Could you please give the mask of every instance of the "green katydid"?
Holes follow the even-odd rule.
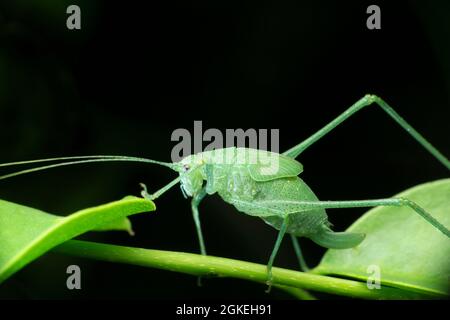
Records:
[[[278,231],[278,235],[267,265],[267,282],[269,289],[272,282],[272,267],[283,238],[286,233],[290,234],[301,268],[306,271],[307,267],[302,256],[297,237],[306,237],[326,248],[344,249],[355,247],[364,240],[365,234],[345,232],[332,232],[325,209],[385,206],[408,206],[446,236],[450,238],[450,231],[416,203],[404,198],[394,198],[370,200],[336,201],[320,201],[304,181],[297,176],[303,171],[302,165],[294,159],[305,150],[358,111],[369,105],[378,105],[450,171],[450,161],[413,128],[382,99],[374,95],[366,95],[324,127],[304,141],[281,154],[260,150],[236,147],[207,151],[188,156],[179,162],[172,163],[162,162],[142,158],[122,156],[88,156],[55,158],[0,164],[1,167],[37,163],[62,161],[57,163],[41,166],[0,176],[0,180],[32,172],[68,165],[97,162],[116,161],[127,161],[151,163],[162,165],[170,168],[180,173],[177,178],[153,194],[148,194],[144,184],[142,194],[146,198],[154,200],[179,183],[185,197],[192,197],[191,207],[200,246],[201,254],[206,255],[206,251],[199,216],[198,206],[204,197],[216,193],[226,202],[235,206],[237,210],[249,215],[259,217]],[[261,159],[267,159],[267,157],[276,158],[277,170],[268,170]]]

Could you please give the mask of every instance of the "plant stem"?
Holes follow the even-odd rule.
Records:
[[[297,299],[302,300],[317,300],[317,298],[315,297],[307,291],[303,289],[279,285],[272,286],[287,293],[291,295]]]
[[[75,240],[71,240],[55,248],[56,252],[74,256],[118,263],[123,263],[166,270],[194,275],[230,277],[265,283],[267,278],[267,270],[265,265],[218,257],[178,252],[165,251],[128,247]],[[273,284],[322,292],[357,298],[372,299],[405,299],[424,298],[421,294],[386,286],[378,290],[369,290],[365,283],[361,282],[301,272],[273,267]]]

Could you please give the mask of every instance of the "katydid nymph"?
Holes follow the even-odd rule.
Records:
[[[0,164],[1,167],[49,162],[55,163],[36,167],[0,176],[0,180],[24,174],[62,166],[96,162],[119,161],[128,161],[158,164],[170,168],[179,174],[177,178],[153,194],[148,194],[144,184],[142,196],[154,201],[165,192],[180,182],[184,197],[191,197],[191,209],[197,233],[201,255],[207,255],[202,232],[198,207],[204,196],[217,193],[225,202],[233,205],[237,210],[248,215],[258,217],[277,230],[278,235],[267,265],[267,283],[270,289],[273,280],[272,267],[283,238],[286,233],[290,234],[296,254],[302,270],[308,269],[301,254],[297,237],[306,237],[323,247],[337,249],[346,249],[358,246],[365,238],[365,234],[345,232],[332,232],[325,209],[385,206],[406,206],[421,216],[439,231],[450,238],[450,231],[419,205],[407,199],[401,198],[393,198],[369,200],[333,201],[320,201],[309,187],[299,176],[303,170],[302,165],[295,159],[305,150],[361,109],[371,105],[378,106],[384,111],[450,171],[450,161],[413,128],[382,99],[374,95],[366,95],[350,107],[343,113],[307,139],[281,154],[262,150],[235,147],[206,151],[189,156],[178,162],[170,163],[135,157],[119,156],[87,156],[55,158]],[[276,170],[268,170],[261,160],[269,157],[277,162]]]

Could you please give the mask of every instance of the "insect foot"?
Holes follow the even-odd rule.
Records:
[[[158,197],[154,195],[156,194],[150,194],[148,193],[146,185],[144,183],[140,183],[140,185],[143,190],[141,192],[141,196],[146,199],[152,201],[156,199]]]
[[[268,295],[271,291],[271,290],[273,282],[273,277],[272,272],[273,271],[269,270],[267,272],[267,278],[266,285],[268,286],[266,290],[265,291]]]
[[[147,192],[147,188],[145,184],[143,183],[138,184],[140,185],[143,190],[141,192],[141,196],[146,199],[151,200],[153,200],[151,195]]]

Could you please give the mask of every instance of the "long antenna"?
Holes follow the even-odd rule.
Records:
[[[144,158],[123,156],[103,156],[97,155],[99,156],[87,156],[65,157],[42,159],[26,161],[15,162],[0,164],[0,167],[31,164],[56,161],[78,160],[76,161],[71,161],[47,165],[23,170],[0,176],[0,180],[2,180],[30,173],[65,166],[88,163],[101,162],[118,162],[122,161],[133,162],[149,163],[156,164],[168,167],[173,170],[178,171],[180,165],[176,163],[172,163],[162,162]]]
[[[138,157],[125,156],[109,155],[92,155],[90,156],[76,156],[64,157],[48,158],[32,160],[22,161],[16,162],[4,163],[0,164],[0,167],[12,166],[17,165],[21,165],[38,163],[47,162],[59,161],[72,160],[95,159],[124,159],[135,160],[139,162],[148,162],[155,163],[163,165],[174,165],[171,163],[161,162],[144,158]]]

